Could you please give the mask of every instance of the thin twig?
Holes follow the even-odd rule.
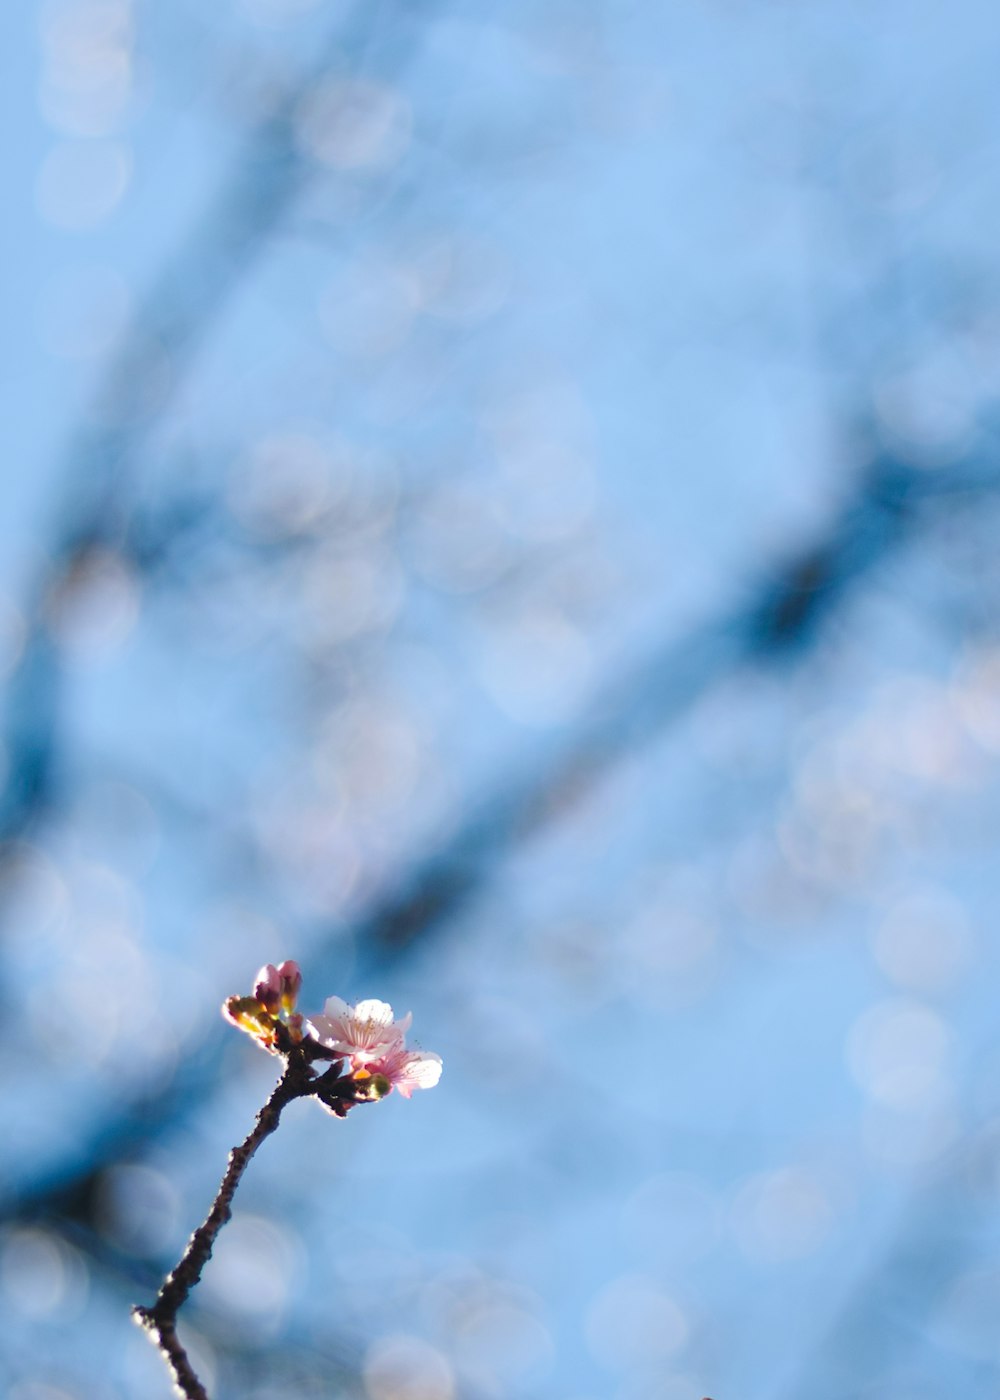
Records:
[[[160,1351],[172,1375],[177,1393],[189,1400],[210,1400],[196,1374],[176,1331],[177,1314],[200,1279],[220,1230],[231,1219],[233,1198],[248,1165],[261,1143],[277,1129],[283,1109],[295,1098],[315,1095],[337,1116],[343,1117],[355,1102],[350,1082],[339,1078],[336,1065],[318,1080],[309,1065],[311,1056],[296,1046],[287,1052],[285,1072],[257,1116],[256,1123],[242,1144],[231,1151],[225,1174],[205,1221],[192,1235],[177,1266],[167,1276],[152,1307],[137,1306],[132,1309],[133,1319],[148,1333]]]

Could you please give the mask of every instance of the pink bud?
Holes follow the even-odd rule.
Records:
[[[273,965],[267,964],[259,970],[254,982],[253,995],[268,1011],[274,1012],[278,1010],[282,992],[282,978],[277,968]]]
[[[294,1008],[302,983],[302,976],[298,963],[292,960],[286,960],[277,967],[276,972],[280,980],[280,995],[283,1007],[286,1011],[290,1011]]]

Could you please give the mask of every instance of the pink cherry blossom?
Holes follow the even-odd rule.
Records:
[[[382,1097],[395,1087],[404,1098],[409,1099],[415,1089],[425,1089],[433,1087],[438,1083],[442,1070],[442,1059],[437,1053],[406,1049],[400,1041],[377,1062],[369,1064],[368,1070],[377,1085],[380,1079],[386,1081],[388,1087],[380,1086]]]
[[[412,1018],[410,1013],[398,1021],[394,1020],[391,1005],[375,999],[361,1001],[353,1007],[337,996],[327,998],[323,1014],[311,1018],[307,1029],[319,1043],[350,1059],[353,1070],[365,1069],[396,1049],[402,1049]]]
[[[376,999],[364,1000],[352,1006],[336,995],[327,999],[323,1013],[308,1020],[294,1010],[302,979],[297,963],[288,959],[279,965],[267,964],[256,975],[252,995],[228,998],[222,1009],[226,1019],[253,1037],[263,1048],[276,1055],[287,1055],[299,1044],[311,1060],[322,1058],[346,1061],[346,1065],[333,1065],[325,1078],[333,1074],[338,1085],[351,1084],[345,1098],[343,1091],[334,1110],[340,1112],[344,1103],[376,1100],[396,1089],[408,1100],[415,1090],[436,1086],[442,1072],[441,1056],[428,1052],[406,1049],[406,1036],[413,1018],[410,1013],[396,1021],[390,1004]]]

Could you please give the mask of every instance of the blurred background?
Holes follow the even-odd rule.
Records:
[[[999,15],[989,0],[644,3],[438,0],[47,0],[4,9],[3,144],[8,173],[0,617],[4,1158],[0,1179],[0,1375],[9,1400],[167,1400],[166,1370],[127,1315],[176,1260],[279,1068],[221,1021],[217,1008],[266,961],[301,960],[307,1011],[331,995],[387,998],[446,1065],[438,1090],[336,1119],[298,1102],[246,1175],[234,1218],[183,1317],[198,1370],[219,1400],[842,1400],[929,1400],[1000,1393],[1000,1036],[997,1021],[1000,804]]]

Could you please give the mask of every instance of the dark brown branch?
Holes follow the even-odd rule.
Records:
[[[295,1098],[316,1095],[336,1116],[343,1117],[357,1101],[351,1081],[341,1078],[336,1064],[318,1080],[309,1066],[311,1056],[298,1047],[290,1047],[287,1053],[283,1075],[257,1116],[256,1123],[242,1144],[231,1151],[225,1174],[205,1221],[192,1235],[179,1262],[165,1280],[152,1307],[137,1306],[132,1309],[133,1319],[148,1333],[164,1357],[178,1393],[188,1400],[209,1400],[176,1332],[177,1314],[200,1279],[221,1228],[231,1219],[233,1198],[248,1165],[261,1143],[277,1129],[283,1109]]]

